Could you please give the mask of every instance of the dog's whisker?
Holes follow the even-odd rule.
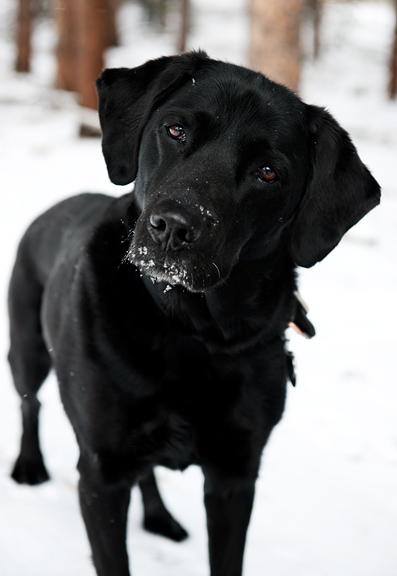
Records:
[[[220,271],[218,267],[215,263],[216,262],[212,262],[212,264],[216,269],[218,273],[220,280],[221,278],[222,280],[221,275]]]

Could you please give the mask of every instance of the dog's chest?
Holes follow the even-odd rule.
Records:
[[[249,370],[242,376],[241,371],[229,366],[230,371],[228,377],[217,370],[199,370],[197,365],[195,370],[182,374],[172,381],[168,380],[163,383],[163,389],[148,402],[145,412],[139,411],[139,423],[132,413],[128,418],[128,428],[123,435],[127,458],[135,469],[151,465],[162,465],[174,469],[183,469],[192,464],[202,465],[208,462],[215,461],[227,468],[232,467],[238,470],[245,469],[251,457],[262,443],[268,432],[281,415],[282,407],[274,393],[273,385],[269,387],[248,376]],[[277,387],[283,396],[283,386]]]
[[[124,446],[128,445],[125,455],[132,468],[136,470],[148,466],[162,465],[175,470],[183,470],[193,464],[202,465],[213,459],[218,460],[222,458],[226,461],[240,462],[243,466],[250,453],[253,440],[259,430],[252,422],[248,426],[245,418],[231,413],[226,416],[220,413],[216,415],[205,407],[196,414],[187,414],[177,410],[162,406],[158,411],[158,417],[145,421],[139,426],[133,426],[126,435],[123,441]]]
[[[153,456],[156,464],[162,465],[172,469],[176,469],[183,470],[192,464],[199,464],[200,460],[194,427],[189,421],[174,412],[169,412],[163,427],[159,445]]]

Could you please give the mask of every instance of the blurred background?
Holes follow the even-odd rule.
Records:
[[[264,455],[246,551],[245,575],[262,576],[397,576],[397,381],[396,377],[397,273],[397,83],[396,0],[0,0],[0,544],[0,575],[5,576],[94,576],[90,554],[77,502],[77,450],[74,437],[59,400],[55,377],[51,375],[42,390],[42,446],[52,481],[39,487],[16,486],[8,476],[18,452],[20,429],[19,401],[14,391],[6,360],[8,345],[7,286],[18,242],[30,221],[53,203],[80,191],[96,191],[119,195],[132,188],[110,184],[102,156],[94,82],[103,67],[136,66],[151,58],[192,49],[205,49],[210,56],[257,69],[294,90],[308,103],[325,106],[350,133],[361,157],[383,188],[382,204],[349,232],[335,251],[312,269],[300,271],[301,291],[318,334],[310,343],[291,333],[289,345],[297,357],[298,387],[289,391],[285,417],[273,434]],[[156,470],[166,503],[192,536],[181,545],[142,532],[140,495],[134,491],[128,533],[132,569],[137,576],[199,576],[208,573],[201,471],[193,467],[182,473]]]

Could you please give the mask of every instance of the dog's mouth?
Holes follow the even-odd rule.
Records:
[[[153,251],[145,246],[137,246],[133,244],[130,248],[127,254],[128,260],[136,266],[152,279],[159,282],[165,282],[173,286],[178,284],[187,288],[193,283],[189,278],[189,274],[187,268],[182,264],[178,264],[169,257],[164,258],[162,263],[158,263],[158,257],[150,253]]]
[[[200,261],[189,251],[177,254],[164,252],[159,254],[156,247],[140,245],[133,243],[127,252],[125,260],[139,268],[145,275],[149,277],[155,282],[163,282],[168,286],[167,290],[175,286],[181,286],[187,290],[194,293],[203,292],[208,289],[223,281],[221,274],[220,268],[214,260],[209,264]]]

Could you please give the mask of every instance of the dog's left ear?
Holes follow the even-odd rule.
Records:
[[[139,146],[143,129],[152,111],[171,94],[190,80],[193,76],[209,59],[206,53],[199,51],[176,56],[164,57],[149,61],[141,66],[131,69],[123,68],[105,70],[98,79],[96,84],[99,102],[99,115],[103,134],[102,147],[110,178],[113,183],[121,185],[130,184],[136,177],[138,165]]]
[[[290,236],[290,255],[298,266],[309,267],[320,261],[336,246],[347,231],[380,202],[380,187],[358,156],[357,152],[346,131],[342,129],[330,114],[321,108],[309,105],[310,123],[310,131],[312,136],[311,151],[311,171],[306,192],[291,227]]]

